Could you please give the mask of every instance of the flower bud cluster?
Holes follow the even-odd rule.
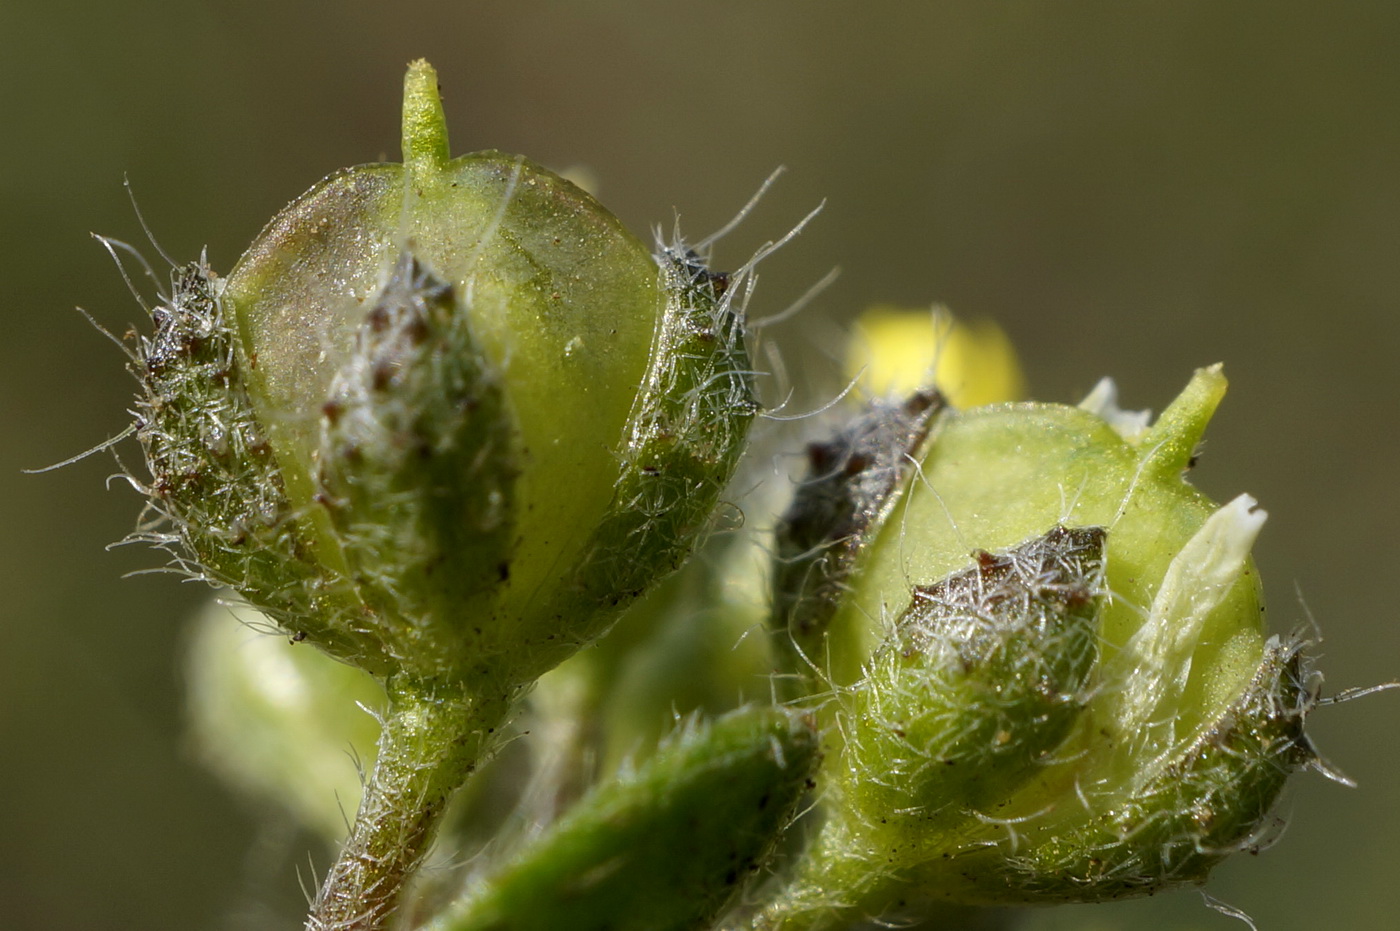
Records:
[[[542,764],[540,783],[573,811],[498,864],[480,890],[437,917],[436,929],[712,926],[774,850],[812,787],[823,815],[785,890],[761,908],[730,916],[762,929],[841,929],[869,919],[922,918],[933,907],[1100,901],[1201,881],[1226,854],[1260,844],[1288,774],[1318,760],[1303,730],[1317,693],[1299,641],[1266,637],[1251,549],[1266,517],[1245,494],[1219,507],[1185,480],[1225,385],[1219,366],[1201,370],[1158,420],[1119,410],[1109,381],[1078,406],[1008,402],[960,410],[947,399],[974,397],[972,369],[997,370],[1004,393],[1022,385],[1004,335],[987,325],[947,343],[976,364],[952,373],[962,384],[876,400],[807,452],[807,473],[773,532],[769,629],[780,707],[749,707],[683,731],[642,763],[583,794],[594,759],[615,756],[597,722],[619,694],[634,725],[656,710],[609,686],[621,660],[578,657],[534,708],[580,771],[569,781]],[[310,929],[387,927],[457,788],[494,752],[521,697],[539,677],[606,633],[622,612],[682,565],[708,529],[757,411],[744,317],[754,262],[727,276],[679,239],[652,254],[584,191],[524,159],[489,151],[451,159],[433,69],[417,61],[405,79],[402,164],[363,165],[332,174],[280,212],[224,280],[201,262],[179,268],[131,358],[140,384],[135,427],[150,469],[148,515],[134,536],[169,549],[181,569],[237,592],[282,631],[378,678],[390,707],[356,824],[313,908]],[[325,759],[324,744],[226,767],[262,791]],[[227,734],[275,714],[246,669],[219,686],[259,712],[233,722],[205,692],[203,716]],[[716,577],[654,605],[673,634],[695,614],[725,610]],[[870,329],[897,342],[897,367],[927,366],[927,344],[909,338],[907,314],[882,314]],[[676,637],[646,656],[696,654],[693,637]],[[730,685],[738,664],[696,673]],[[327,820],[313,800],[297,799],[308,819]]]

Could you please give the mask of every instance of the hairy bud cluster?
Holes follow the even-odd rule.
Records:
[[[725,611],[726,568],[700,573],[649,609],[668,618],[641,656],[655,668],[617,690],[622,648],[580,656],[537,692],[536,721],[560,736],[558,761],[541,757],[521,811],[577,807],[489,868],[478,886],[426,926],[438,931],[522,927],[695,928],[736,921],[757,929],[844,929],[870,920],[922,922],[941,907],[1100,901],[1201,881],[1225,855],[1260,844],[1287,776],[1319,761],[1303,730],[1317,693],[1300,641],[1267,637],[1251,548],[1266,518],[1247,495],[1218,507],[1184,478],[1226,384],[1218,366],[1200,371],[1157,421],[1118,409],[1108,381],[1079,406],[1005,402],[960,411],[933,389],[870,402],[827,440],[807,446],[807,472],[773,532],[769,622],[774,702],[698,723],[585,794],[596,760],[637,751],[638,722],[677,717],[676,690],[649,687],[682,667],[713,693],[737,683],[741,662],[702,653],[696,617]],[[709,271],[704,247],[672,242],[653,255],[584,191],[524,159],[487,151],[451,159],[434,71],[418,61],[405,78],[402,164],[361,165],[326,177],[271,220],[225,280],[201,262],[179,268],[130,358],[140,384],[135,427],[150,469],[148,513],[134,537],[168,548],[180,569],[237,592],[280,630],[378,678],[389,708],[354,828],[314,905],[308,929],[387,928],[458,787],[492,755],[530,684],[606,632],[626,608],[681,566],[708,529],[756,414],[744,313],[757,257],[733,275]],[[328,742],[297,737],[326,710],[308,702],[284,714],[251,664],[202,691],[198,711],[208,729],[245,743],[261,721],[281,728],[269,754],[222,763],[244,783],[272,791],[322,763]],[[1003,336],[983,328],[957,352],[1002,370],[1004,391],[1020,388]],[[762,904],[742,900],[749,879],[781,849],[793,852],[790,884]],[[376,685],[306,666],[291,680],[353,690]],[[928,350],[900,335],[896,355],[926,373]],[[781,841],[796,821],[814,826],[805,850]],[[312,796],[292,801],[307,820],[329,820]],[[209,639],[199,661],[216,668],[222,644]],[[820,818],[796,815],[813,788]],[[218,691],[243,705],[229,715]]]

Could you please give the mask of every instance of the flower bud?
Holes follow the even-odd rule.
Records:
[[[957,319],[947,308],[939,305],[917,309],[878,304],[865,310],[855,322],[859,338],[853,341],[846,365],[848,376],[861,382],[874,395],[905,396],[934,384],[953,406],[965,408],[1025,398],[1026,386],[1014,347],[1005,333],[994,321]]]
[[[186,661],[189,735],[198,757],[225,782],[332,843],[344,836],[346,813],[354,811],[361,795],[363,771],[373,763],[379,724],[370,710],[384,706],[384,691],[375,680],[359,669],[337,662],[317,650],[287,649],[285,639],[263,635],[266,621],[244,608],[236,611],[212,602],[193,621]]]
[[[1223,856],[1256,842],[1287,774],[1316,759],[1301,729],[1314,700],[1298,646],[1264,641],[1259,583],[1248,554],[1265,518],[1247,495],[1218,508],[1185,481],[1198,441],[1226,386],[1218,366],[1200,372],[1154,425],[1117,409],[1108,383],[1079,408],[1045,404],[1007,404],[938,414],[917,457],[919,470],[861,558],[846,598],[828,626],[826,672],[838,688],[832,751],[822,777],[829,818],[791,889],[768,910],[765,927],[825,928],[930,902],[981,904],[1104,900],[1199,881]]]
[[[434,70],[417,61],[405,80],[403,164],[370,164],[333,173],[270,221],[224,283],[197,267],[157,316],[157,333],[142,353],[147,388],[142,414],[157,506],[200,575],[233,587],[286,630],[381,676],[523,685],[604,631],[625,605],[682,562],[705,529],[755,413],[741,312],[727,276],[712,274],[681,244],[654,257],[587,193],[521,158],[486,152],[450,159]]]

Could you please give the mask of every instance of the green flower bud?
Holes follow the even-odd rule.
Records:
[[[822,778],[829,817],[792,886],[765,914],[765,927],[824,928],[933,903],[1096,901],[1200,881],[1219,859],[1256,841],[1287,775],[1316,758],[1301,729],[1314,700],[1298,647],[1264,641],[1259,583],[1248,553],[1265,519],[1246,495],[1219,509],[1185,481],[1197,443],[1226,386],[1218,367],[1202,370],[1155,424],[1116,409],[1108,382],[1080,407],[1015,403],[938,414],[919,453],[919,471],[861,559],[819,653],[837,690],[833,746]]]
[[[186,665],[190,735],[199,758],[224,780],[260,802],[294,817],[298,823],[332,843],[344,836],[346,813],[356,808],[362,789],[358,766],[372,765],[380,725],[370,710],[384,705],[384,689],[370,676],[312,649],[287,650],[285,639],[267,636],[259,628],[267,623],[244,608],[236,612],[220,604],[211,604],[194,619]]]
[[[200,265],[186,269],[139,356],[145,391],[139,424],[152,472],[154,505],[173,530],[157,536],[202,576],[235,589],[284,629],[382,677],[402,673],[420,681],[471,681],[505,691],[528,682],[607,629],[623,607],[682,562],[704,530],[736,462],[754,411],[741,311],[728,276],[709,273],[682,243],[654,257],[588,194],[521,158],[486,152],[450,159],[434,71],[418,61],[405,81],[403,164],[369,164],[332,174],[274,217],[224,282]]]
[[[819,743],[810,718],[776,709],[750,706],[705,725],[688,725],[636,771],[605,784],[586,798],[549,833],[485,883],[463,906],[432,923],[432,931],[593,929],[613,931],[679,931],[711,927],[767,859],[808,786]]]

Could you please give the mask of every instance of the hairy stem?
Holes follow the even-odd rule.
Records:
[[[752,931],[836,931],[859,924],[861,920],[880,911],[879,905],[868,902],[879,883],[878,871],[858,858],[841,855],[844,837],[834,838],[829,831],[815,839],[802,858],[802,865],[790,885],[752,918]]]
[[[406,885],[429,849],[445,809],[456,790],[499,743],[502,726],[513,708],[515,695],[477,695],[391,680],[388,686],[390,705],[378,746],[378,759],[365,790],[352,832],[314,902],[306,927],[307,931],[381,931],[400,905]]]

